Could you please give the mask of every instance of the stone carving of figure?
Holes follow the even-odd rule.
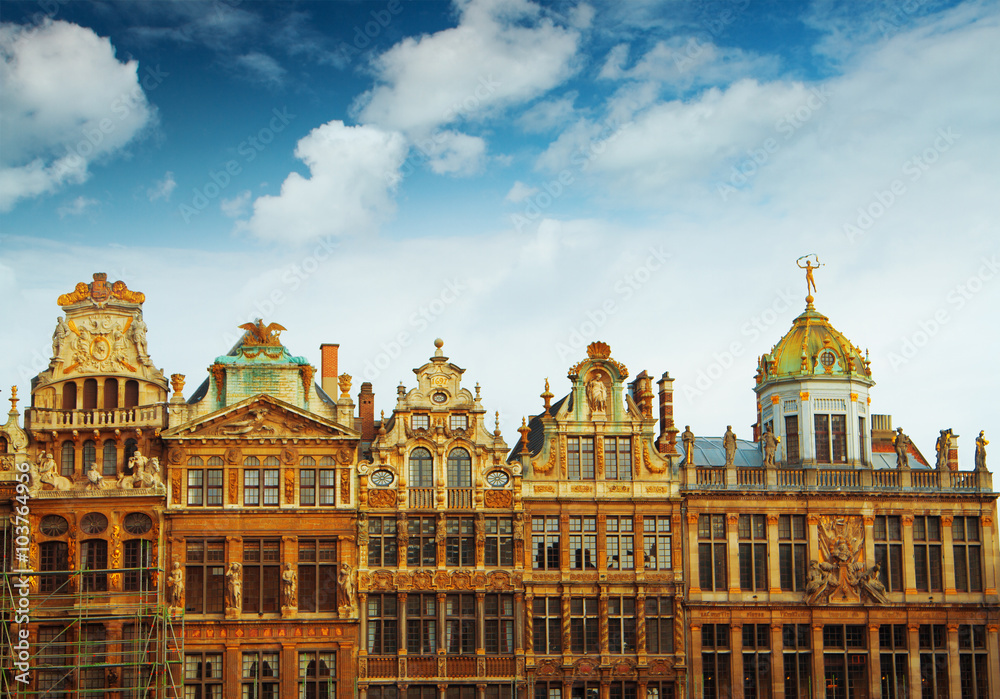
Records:
[[[338,573],[338,582],[345,603],[341,607],[342,609],[346,608],[348,613],[355,612],[357,604],[355,588],[353,576],[354,572],[350,564],[343,562]]]
[[[523,541],[524,537],[524,517],[523,513],[517,513],[514,518],[513,527],[513,537],[515,541]]]
[[[283,606],[290,607],[295,607],[297,604],[296,592],[297,582],[297,574],[290,563],[286,563],[281,577],[282,581],[282,592]]]
[[[149,361],[146,336],[147,327],[142,318],[141,312],[137,310],[134,314],[129,330],[130,339],[135,343],[139,359],[145,364]]]
[[[897,468],[904,469],[909,468],[908,461],[908,455],[907,451],[911,441],[909,437],[903,433],[903,429],[899,427],[896,434],[893,439],[893,443],[897,457]]]
[[[587,383],[586,392],[587,397],[590,407],[593,412],[602,412],[606,411],[607,403],[607,392],[606,387],[602,379],[602,372],[597,372],[594,378]]]
[[[145,472],[145,469],[149,459],[142,455],[141,451],[137,449],[129,459],[128,464],[129,468],[132,469],[132,474],[136,481],[141,481]]]
[[[240,610],[242,605],[242,567],[240,563],[232,562],[229,567],[226,574],[226,598],[227,608]]]
[[[937,470],[945,470],[947,466],[952,434],[951,429],[941,430],[935,446],[937,455],[936,466]]]
[[[727,430],[723,437],[723,445],[725,452],[725,463],[726,467],[731,467],[734,465],[734,461],[737,445],[736,436],[731,426],[727,426]]]
[[[175,608],[183,608],[184,604],[184,589],[185,583],[184,578],[184,574],[179,562],[175,560],[172,565],[172,569],[166,581],[169,606]]]
[[[52,339],[52,357],[54,358],[58,357],[61,347],[70,333],[69,327],[63,316],[59,316],[55,330]]]
[[[687,466],[693,466],[693,452],[696,439],[694,434],[690,431],[690,426],[685,426],[685,429],[681,436],[683,447],[685,452],[684,463]]]
[[[775,463],[774,459],[778,443],[780,442],[780,438],[774,435],[772,426],[768,425],[767,429],[761,438],[764,450],[764,465],[768,467],[774,467]]]
[[[37,479],[40,489],[42,483],[48,484],[58,491],[67,491],[73,489],[73,481],[69,478],[63,476],[59,474],[56,468],[56,463],[50,452],[43,456],[40,467],[37,467]]]
[[[807,593],[806,603],[811,604],[816,603],[824,592],[826,591],[830,584],[836,582],[833,578],[833,571],[837,570],[837,566],[829,563],[812,560],[810,563],[810,568],[807,579],[806,595]]]
[[[866,570],[862,570],[857,577],[857,584],[875,601],[879,603],[885,604],[889,603],[885,587],[879,578],[880,570],[880,564],[876,563],[876,565]]]
[[[446,539],[447,535],[447,531],[446,520],[443,515],[437,519],[436,531],[435,540],[439,543],[443,543]]]
[[[360,545],[364,545],[369,543],[369,525],[366,513],[359,513],[357,523],[357,543]]]
[[[976,438],[975,465],[976,470],[987,471],[986,456],[987,456],[986,447],[989,443],[989,440],[985,439],[984,432],[981,430],[978,437]]]
[[[92,462],[86,474],[88,482],[86,486],[87,490],[99,489],[103,489],[103,477],[101,472],[98,468],[96,462]]]
[[[249,411],[249,417],[226,424],[219,428],[220,434],[235,435],[241,435],[256,431],[273,433],[274,429],[264,424],[264,421],[269,412],[267,408],[257,408]]]

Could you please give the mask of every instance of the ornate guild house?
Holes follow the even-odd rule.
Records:
[[[236,346],[208,360],[205,378],[185,397],[186,377],[156,369],[146,339],[142,294],[98,273],[59,298],[49,365],[31,381],[27,407],[12,386],[8,419],[0,428],[0,510],[4,523],[0,695],[13,697],[145,699],[823,699],[994,699],[1000,695],[997,503],[982,431],[960,451],[960,435],[942,429],[929,459],[888,414],[872,412],[870,359],[815,308],[812,294],[786,334],[757,362],[756,421],[741,439],[732,427],[695,431],[674,421],[673,377],[631,373],[604,342],[594,341],[569,371],[566,393],[557,399],[546,378],[540,400],[510,449],[479,385],[469,388],[437,339],[432,356],[376,415],[376,398],[368,382],[352,395],[352,377],[338,372],[339,344],[321,345],[316,366],[285,348],[276,322],[245,323]],[[31,660],[24,674],[14,647],[27,638]],[[812,263],[806,262],[807,291],[815,291]]]

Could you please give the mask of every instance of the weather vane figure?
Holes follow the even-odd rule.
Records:
[[[816,286],[813,271],[824,265],[821,264],[818,258],[814,253],[798,258],[796,262],[797,266],[806,270],[807,292],[807,296],[816,292]],[[816,264],[812,264],[810,258],[814,258]],[[805,266],[801,263],[805,259]]]

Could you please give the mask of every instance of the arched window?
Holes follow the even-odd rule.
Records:
[[[84,381],[83,394],[83,409],[88,410],[97,409],[97,399],[98,393],[97,380],[93,378],[89,378]]]
[[[472,487],[471,480],[471,459],[469,453],[466,449],[458,447],[452,450],[448,455],[447,468],[447,486],[453,488],[468,488]]]
[[[111,378],[105,379],[103,407],[106,410],[114,409],[118,407],[118,383],[117,379]]]
[[[75,455],[74,443],[68,440],[62,443],[60,459],[60,474],[71,478],[74,474],[75,464],[74,465]]]
[[[92,440],[86,440],[83,445],[83,470],[85,473],[89,471],[92,465],[94,465],[96,461],[96,443]]]
[[[411,451],[409,462],[409,487],[433,487],[433,462],[430,451],[425,448],[419,447]]]
[[[123,462],[125,465],[124,470],[130,475],[134,475],[128,465],[129,461],[136,451],[138,447],[136,439],[129,438],[131,439],[126,440],[124,449]]]
[[[117,450],[114,440],[105,440],[103,447],[103,452],[102,475],[107,476],[117,476]]]
[[[8,451],[8,442],[6,436],[0,436],[0,454],[6,454]]]
[[[128,380],[125,385],[124,402],[124,407],[129,408],[138,406],[139,402],[139,386],[137,380]]]
[[[65,382],[62,387],[62,410],[72,410],[76,409],[77,395],[77,388],[75,383],[71,382]]]

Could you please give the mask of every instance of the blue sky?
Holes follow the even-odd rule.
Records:
[[[58,295],[100,270],[146,293],[151,354],[167,373],[185,373],[195,385],[214,356],[228,350],[239,324],[257,315],[283,323],[289,348],[317,363],[319,342],[341,342],[342,370],[374,383],[378,405],[390,410],[395,385],[431,354],[436,336],[502,417],[508,443],[522,415],[536,412],[545,376],[561,396],[567,369],[599,338],[635,373],[669,371],[676,380],[677,418],[700,434],[720,434],[729,423],[744,437],[755,415],[752,387],[756,358],[778,340],[805,303],[798,256],[819,255],[817,308],[872,357],[875,413],[891,413],[928,453],[938,430],[953,426],[969,464],[975,433],[998,430],[996,352],[1000,283],[996,153],[1000,152],[1000,13],[996,2],[768,2],[763,0],[584,2],[501,0],[338,2],[66,2],[46,0],[0,5],[0,287],[5,328],[18,328],[0,363],[0,383],[21,385],[45,366]]]

